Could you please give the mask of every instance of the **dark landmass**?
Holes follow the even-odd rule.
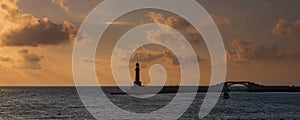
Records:
[[[236,91],[255,92],[300,92],[300,87],[298,86],[268,86],[257,84],[253,82],[247,82],[249,81],[244,82],[242,81],[238,82],[234,81],[235,82],[227,82],[213,86],[210,89],[210,91],[215,91],[217,87],[218,88],[219,88],[223,86],[223,91],[229,92],[232,91]],[[180,92],[179,90],[179,86],[164,86],[161,90],[156,92],[152,92],[151,89],[155,90],[161,87],[157,86],[149,86],[146,88],[145,86],[145,90],[143,93],[142,89],[140,90],[136,90],[142,94],[142,93],[147,94],[145,93],[152,94],[165,94],[169,93],[188,92],[195,92],[193,88],[197,87],[197,86],[181,86]],[[128,94],[121,90],[116,88],[116,91],[105,91],[105,87],[104,86],[104,91],[113,95],[117,95]],[[198,86],[197,92],[207,92],[209,87],[210,86]],[[237,90],[236,89],[232,90],[231,86],[239,84],[245,87],[245,89]],[[132,91],[136,91],[135,90],[135,88],[133,87]]]

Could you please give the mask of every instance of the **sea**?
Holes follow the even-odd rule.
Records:
[[[0,87],[0,119],[6,120],[39,119],[70,119],[74,120],[91,119],[91,120],[95,119],[84,106],[79,97],[75,87]],[[220,98],[215,106],[209,114],[203,119],[208,120],[217,120],[254,119],[281,120],[300,120],[300,92],[229,92],[230,98],[226,99]],[[139,101],[128,95],[113,95],[107,94],[107,97],[114,103],[122,109],[134,112],[140,112],[147,113],[159,109],[172,100],[176,94],[172,93],[170,94],[161,94],[155,95],[152,100],[147,101],[143,100]],[[198,113],[203,99],[206,93],[197,93],[194,101],[188,109],[179,119],[184,120],[199,120]],[[114,115],[114,118],[102,118],[105,119],[125,119]],[[97,113],[101,116],[102,113]]]

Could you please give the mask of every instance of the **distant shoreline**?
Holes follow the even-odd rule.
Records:
[[[233,90],[234,93],[235,92],[300,92],[300,86],[263,86],[260,88],[249,90]],[[118,90],[119,92],[123,91],[117,86],[0,86],[0,88],[65,88],[63,87],[71,88],[82,87],[86,88],[101,87],[105,92],[109,92],[105,90],[112,87],[116,93]],[[158,88],[162,88],[160,92],[158,93],[177,93],[179,86],[148,86],[145,88],[151,88],[155,89],[156,87]],[[197,92],[207,92],[209,86],[198,86],[198,88]],[[192,87],[194,88],[196,86],[181,86],[183,92],[190,92],[190,89],[188,89]],[[211,86],[212,91],[214,87],[215,86]],[[131,86],[127,86],[125,87],[129,87]],[[224,92],[224,88],[223,86],[223,90]],[[228,91],[231,92],[233,92],[232,91]],[[236,85],[235,87],[237,87]]]
[[[29,86],[23,85],[25,86],[0,86],[1,87],[123,87],[121,86],[58,86],[60,85],[54,86],[45,86],[47,85],[39,86]],[[269,86],[280,87],[285,85],[270,85]],[[148,87],[163,87],[161,86],[145,86]],[[180,87],[178,86],[164,86],[167,87]],[[184,87],[196,87],[194,86],[181,86]],[[208,86],[198,86],[201,87],[210,87]],[[293,87],[291,86],[290,86],[286,85],[285,87]],[[300,87],[300,85],[298,86],[293,86],[295,87]],[[131,87],[129,86],[122,86],[125,87]],[[267,85],[265,85],[267,86],[269,85]]]

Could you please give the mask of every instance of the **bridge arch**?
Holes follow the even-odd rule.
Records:
[[[228,88],[234,85],[241,85],[245,87],[246,87],[247,92],[250,88],[248,83],[225,83],[224,85],[224,89],[228,91],[230,89]]]
[[[229,89],[228,88],[233,85],[237,85],[237,84],[245,86],[247,89],[247,91],[253,91],[253,90],[258,88],[262,85],[257,84],[253,82],[245,81],[228,81],[224,83],[223,91],[224,89],[224,91],[228,91]]]

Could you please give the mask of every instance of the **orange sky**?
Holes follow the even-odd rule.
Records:
[[[71,1],[65,0],[60,1],[52,0],[0,0],[0,85],[7,86],[70,86],[75,85],[72,76],[72,53],[73,45],[77,31],[85,17],[101,0],[88,0],[84,1],[78,0]],[[226,49],[228,62],[227,67],[227,75],[226,80],[245,80],[268,85],[300,85],[300,66],[299,62],[300,58],[300,18],[297,12],[300,10],[299,1],[293,0],[288,2],[255,0],[247,2],[230,0],[226,1],[204,0],[198,0],[207,10],[215,21],[223,37]],[[207,48],[204,41],[195,29],[188,22],[176,15],[168,12],[151,9],[145,10],[135,11],[122,16],[117,21],[113,22],[102,38],[97,50],[96,60],[81,60],[84,62],[95,62],[97,74],[105,85],[114,85],[110,64],[111,52],[119,38],[127,31],[135,26],[147,23],[158,23],[167,25],[178,31],[186,37],[196,52],[200,66],[201,76],[200,84],[208,84],[210,77],[210,60]],[[150,82],[148,72],[151,65],[159,63],[165,67],[168,73],[167,84],[177,84],[180,76],[178,63],[174,60],[175,56],[169,50],[162,46],[154,45],[148,45],[142,47],[135,52],[139,57],[142,68],[142,79],[145,84]],[[146,31],[147,39],[168,37],[169,34],[163,34],[156,30],[151,31]],[[133,77],[135,58],[131,56],[130,70]],[[99,24],[108,24],[107,21],[99,21]],[[109,12],[101,13],[102,14],[109,14]]]

